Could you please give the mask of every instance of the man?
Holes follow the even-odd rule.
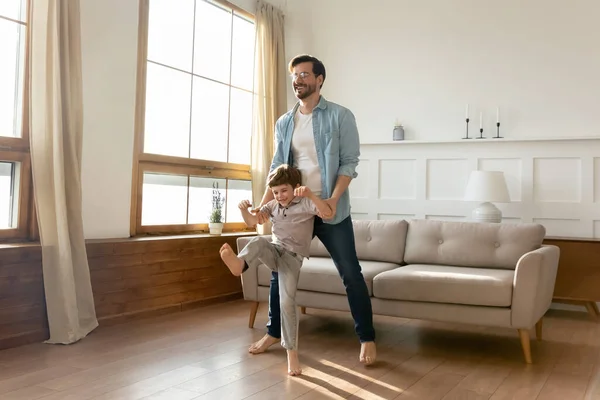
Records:
[[[270,172],[283,163],[293,165],[301,171],[303,179],[302,184],[329,203],[334,217],[328,221],[316,216],[313,234],[319,238],[329,252],[345,285],[351,312],[355,322],[355,330],[361,343],[359,361],[368,365],[376,360],[375,336],[370,298],[356,253],[348,189],[351,180],[357,176],[355,171],[359,161],[360,148],[358,132],[354,116],[351,111],[322,97],[320,93],[326,74],[324,64],[313,56],[301,55],[291,60],[289,65],[294,93],[298,102],[292,110],[280,117],[275,126],[275,137],[276,147]],[[266,351],[270,346],[280,341],[281,335],[279,291],[277,272],[272,272],[269,303],[269,321],[267,325],[267,334],[249,348],[250,352],[256,354]],[[255,209],[259,223],[265,222],[267,217],[259,212],[259,208],[273,199],[272,192],[267,188],[259,207]]]

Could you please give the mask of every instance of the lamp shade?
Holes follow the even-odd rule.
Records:
[[[466,189],[464,200],[470,201],[493,202],[510,202],[510,198],[503,172],[499,171],[472,171]]]

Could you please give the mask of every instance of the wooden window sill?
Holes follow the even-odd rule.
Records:
[[[234,232],[224,232],[220,235],[212,235],[208,233],[180,234],[175,234],[147,235],[124,238],[91,239],[86,239],[86,244],[116,243],[133,242],[158,241],[184,239],[210,238],[229,237],[234,237],[253,236],[257,235],[257,231],[238,231]],[[40,246],[40,241],[31,242],[0,243],[0,253],[4,250],[16,249],[39,248]]]
[[[171,240],[186,239],[207,238],[232,237],[253,236],[257,235],[257,231],[237,231],[235,232],[224,232],[219,235],[212,235],[208,233],[191,233],[169,234],[151,234],[136,236],[125,238],[94,239],[87,239],[86,244],[107,243],[130,242],[156,241],[161,240]]]

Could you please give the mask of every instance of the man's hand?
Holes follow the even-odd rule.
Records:
[[[260,211],[260,207],[258,208],[252,209],[250,212],[257,217],[257,224],[261,225],[269,221],[269,216],[263,212]]]
[[[323,219],[331,219],[336,215],[336,211],[338,199],[336,198],[328,198],[330,199],[325,199],[324,201],[331,209],[331,215],[323,214],[318,215]]]
[[[326,211],[322,213],[319,213],[319,217],[325,220],[332,219],[335,215],[329,204],[330,203],[328,203],[324,201],[326,207]]]
[[[300,186],[294,189],[294,195],[300,197],[304,197],[311,198],[313,194],[311,190],[308,187],[304,186]]]

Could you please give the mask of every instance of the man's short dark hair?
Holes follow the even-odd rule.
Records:
[[[311,62],[313,66],[312,71],[316,78],[317,77],[322,74],[324,83],[326,76],[326,71],[323,63],[317,58],[310,55],[305,54],[303,55],[299,55],[293,58],[290,62],[288,67],[290,72],[291,73],[296,65],[307,62]]]
[[[301,183],[301,172],[296,168],[287,164],[283,164],[278,167],[269,175],[267,179],[267,183],[270,188],[276,186],[282,185],[289,184],[294,188]]]

